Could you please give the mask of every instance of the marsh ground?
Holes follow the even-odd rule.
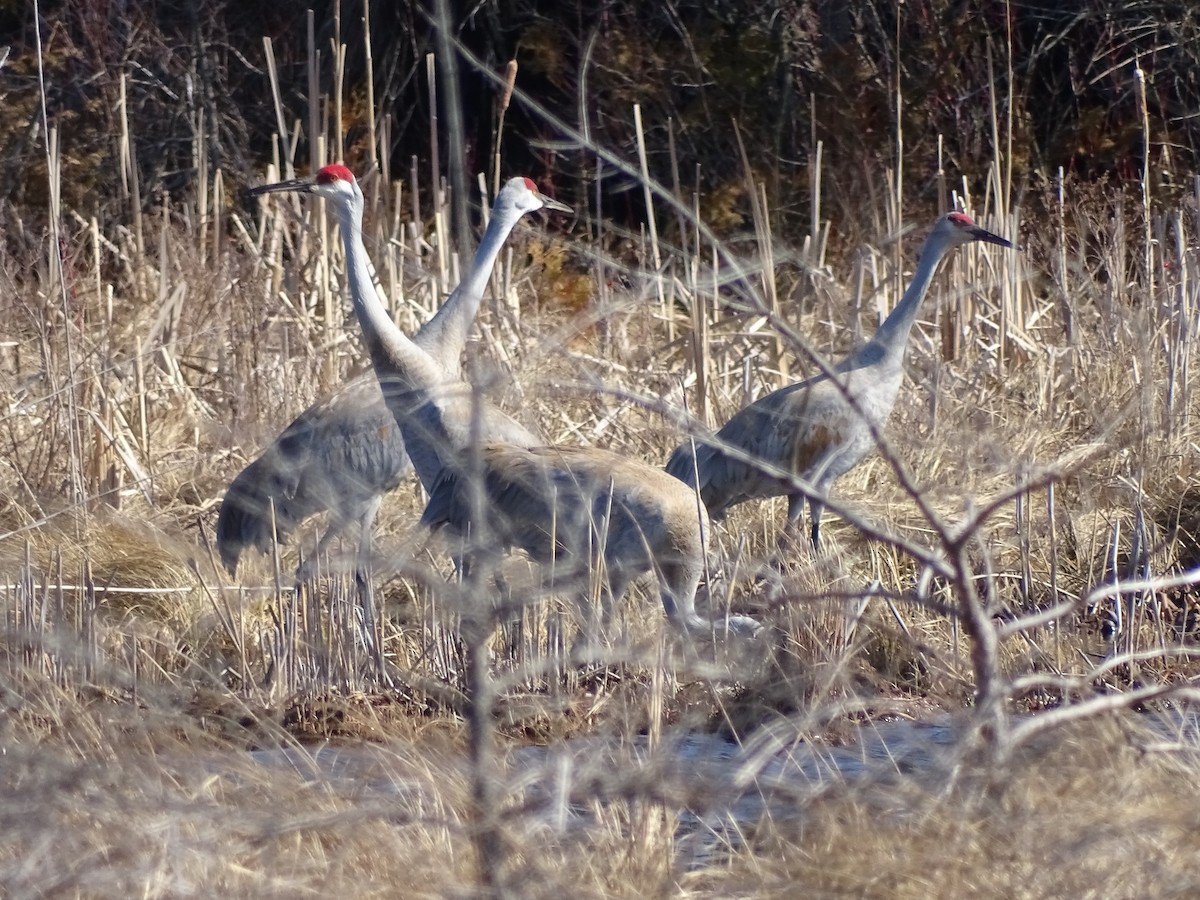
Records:
[[[273,558],[249,556],[235,581],[214,563],[210,537],[223,487],[294,415],[363,365],[341,295],[341,257],[332,222],[315,205],[248,205],[215,175],[110,227],[50,201],[47,238],[6,241],[0,268],[6,338],[0,344],[0,565],[6,588],[0,752],[4,761],[0,879],[8,896],[257,895],[452,896],[479,891],[477,784],[489,783],[503,850],[491,877],[511,895],[688,896],[958,896],[1156,896],[1194,893],[1196,736],[1186,715],[1196,669],[1194,569],[1200,560],[1194,378],[1199,196],[1150,194],[1142,182],[1031,181],[1016,198],[999,159],[974,197],[954,197],[1021,250],[971,249],[950,260],[935,282],[909,347],[907,377],[881,451],[838,481],[823,524],[824,550],[778,544],[783,503],[746,504],[715,528],[709,602],[765,621],[758,639],[681,645],[669,631],[647,580],[622,603],[617,630],[586,660],[565,658],[574,634],[569,605],[520,557],[504,564],[514,595],[525,598],[521,628],[492,640],[495,736],[487,772],[471,765],[456,614],[470,598],[449,587],[446,555],[414,530],[422,499],[414,481],[386,500],[374,553],[384,671],[364,651],[345,554],[335,551],[298,596],[287,587],[300,549],[314,546],[317,522]],[[472,374],[490,397],[558,442],[604,446],[660,463],[692,424],[718,424],[748,399],[813,370],[812,353],[836,358],[872,330],[900,294],[934,201],[916,214],[883,193],[824,205],[816,190],[808,240],[772,233],[770,208],[746,209],[736,226],[709,233],[686,218],[636,235],[582,219],[561,231],[531,220],[517,231],[479,322]],[[411,331],[457,281],[444,203],[415,170],[399,187],[368,175],[368,248],[397,322]],[[771,782],[760,775],[796,747],[856,746],[895,721],[950,722],[957,736],[918,765],[880,764],[857,778]],[[726,763],[771,801],[697,862],[679,823],[735,802],[703,768]],[[702,764],[663,752],[691,735],[719,735],[724,749]],[[537,793],[531,747],[556,760],[557,801]],[[345,771],[325,767],[329,747],[349,750]]]

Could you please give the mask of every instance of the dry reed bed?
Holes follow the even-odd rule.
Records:
[[[271,592],[222,593],[205,543],[222,485],[291,415],[360,365],[340,297],[340,246],[320,209],[284,203],[265,214],[230,207],[221,229],[191,227],[192,214],[163,215],[135,282],[112,280],[101,240],[89,271],[72,275],[76,319],[79,362],[69,370],[54,291],[43,286],[17,314],[7,373],[7,531],[0,550],[12,584],[28,559],[63,583],[96,582],[106,625],[141,617],[170,624],[178,643],[222,647],[265,668],[263,636],[275,628],[288,600]],[[1013,495],[987,522],[973,551],[980,575],[990,569],[997,610],[1026,611],[1085,592],[1114,574],[1168,574],[1193,563],[1181,549],[1195,542],[1173,526],[1190,521],[1191,392],[1187,382],[1195,258],[1181,249],[1148,295],[1132,248],[1099,238],[1115,205],[1112,196],[1061,197],[1063,226],[1023,226],[1020,256],[970,252],[945,267],[910,349],[910,373],[882,452],[838,482],[833,505],[867,518],[880,532],[931,546],[931,524],[891,469],[900,464],[934,515],[950,522],[1008,490]],[[764,226],[754,245],[799,262],[768,282],[786,303],[764,297],[764,256],[741,257],[736,242],[720,245],[717,263],[659,249],[668,261],[662,279],[613,259],[547,264],[566,240],[518,232],[479,327],[492,367],[477,373],[498,402],[539,424],[550,440],[610,446],[660,462],[678,438],[687,407],[718,423],[749,398],[812,369],[808,353],[840,354],[894,304],[904,277],[892,264],[897,241],[855,249],[848,273],[806,262],[812,247],[785,254]],[[877,580],[901,604],[876,618],[930,630],[951,683],[962,683],[963,653],[940,611],[907,601],[922,569],[895,545],[868,539],[829,513],[832,551],[820,560],[803,550],[769,597],[757,578],[782,520],[778,502],[741,508],[718,533],[722,595],[748,610],[776,609],[793,641],[811,616],[840,632],[841,600]],[[385,294],[402,326],[411,330],[455,277],[439,211],[430,230],[399,212],[409,208],[402,187],[384,191],[368,177],[370,243]],[[388,504],[379,566],[422,576],[384,588],[398,621],[429,620],[413,603],[430,601],[431,572],[405,559],[433,560],[409,525],[419,511],[419,490],[404,487]],[[625,285],[604,289],[608,307],[560,305],[559,282],[595,284],[599,266],[626,270]],[[398,662],[429,655],[398,626],[390,632]],[[1175,247],[1187,247],[1188,221],[1168,213],[1152,218],[1155,229],[1179,229]],[[1079,641],[1062,642],[1058,629],[1052,666],[1069,666]],[[1082,604],[1062,623],[1070,633],[1095,630]],[[243,574],[246,585],[273,583],[269,560]],[[1153,638],[1159,651],[1174,645],[1169,620]],[[641,602],[629,615],[655,623],[654,605]],[[1058,256],[1060,272],[1038,269]],[[1136,537],[1142,557],[1127,559]]]
[[[749,806],[730,818],[721,787],[756,754],[752,743],[743,759],[694,761],[598,741],[555,756],[514,755],[499,777],[507,856],[501,878],[520,897],[560,896],[567,888],[582,896],[792,896],[799,885],[809,896],[1002,897],[1189,895],[1196,890],[1195,724],[1127,715],[1087,722],[1025,745],[1002,770],[983,765],[968,744],[896,747],[894,758],[877,757],[857,774],[767,779],[751,788]],[[300,747],[269,721],[239,727],[237,706],[203,708],[162,689],[148,690],[135,705],[98,695],[82,697],[34,677],[8,683],[0,732],[8,775],[0,787],[6,842],[0,852],[0,880],[8,895],[175,896],[221,893],[266,897],[344,889],[356,896],[449,896],[474,890],[465,764],[455,737],[439,727],[417,728],[380,746]],[[268,750],[251,754],[231,735],[240,728]],[[818,754],[840,752],[836,744],[808,736]]]
[[[938,206],[960,199],[1023,252],[965,251],[938,277],[909,350],[909,376],[881,452],[838,482],[827,519],[828,552],[790,551],[772,567],[782,505],[744,506],[716,529],[713,595],[770,623],[758,644],[692,652],[671,644],[648,592],[633,593],[600,672],[542,661],[570,643],[565,617],[532,568],[514,559],[507,573],[530,600],[515,656],[496,658],[502,730],[519,743],[590,731],[625,744],[703,725],[750,736],[766,720],[796,741],[829,737],[854,719],[982,704],[991,752],[946,794],[903,779],[799,800],[802,823],[762,820],[721,863],[681,872],[673,855],[675,817],[691,802],[621,778],[579,798],[595,815],[578,833],[556,834],[496,775],[505,853],[491,877],[507,883],[526,872],[525,896],[571,884],[598,895],[786,893],[800,880],[815,893],[1049,895],[1067,886],[1118,896],[1147,885],[1187,893],[1191,812],[1179,805],[1194,771],[1190,736],[1179,753],[1133,753],[1153,743],[1128,715],[1122,728],[1089,720],[1055,744],[1037,726],[1154,701],[1186,700],[1194,667],[1187,609],[1197,556],[1192,377],[1198,277],[1194,209],[1157,208],[1148,191],[1057,182],[1015,204],[996,121],[997,159],[978,198],[937,169]],[[205,160],[202,122],[197,137],[198,194],[145,203],[128,139],[122,142],[128,226],[109,230],[51,202],[51,247],[74,251],[0,260],[8,336],[0,352],[0,571],[6,577],[4,753],[19,773],[4,804],[16,839],[0,858],[10,892],[184,895],[197,889],[268,895],[308,888],[389,894],[399,882],[431,896],[472,888],[474,819],[461,753],[461,654],[444,559],[413,532],[420,492],[406,486],[386,504],[378,556],[391,687],[383,693],[359,642],[344,577],[321,578],[298,599],[281,588],[296,550],[246,566],[236,590],[213,563],[207,540],[223,485],[296,413],[362,365],[341,293],[341,251],[332,220],[314,203],[247,207]],[[752,397],[813,370],[813,352],[835,358],[872,329],[900,295],[918,235],[902,230],[933,215],[904,208],[902,174],[882,173],[877,205],[836,222],[821,207],[819,148],[814,148],[812,233],[794,249],[773,234],[766,189],[746,170],[746,234],[716,236],[704,227],[704,201],[644,181],[661,217],[636,236],[587,220],[566,236],[519,229],[480,320],[477,379],[498,403],[538,423],[552,441],[610,446],[660,463],[690,417],[715,425]],[[447,224],[453,215],[437,169],[392,173],[374,132],[359,167],[368,199],[367,241],[385,298],[402,328],[412,331],[458,279]],[[292,747],[292,735],[390,740],[380,778],[427,785],[421,802],[381,804],[245,760],[244,747]],[[340,134],[323,135],[343,86],[291,123],[280,100],[277,174],[292,172],[299,133],[312,167],[343,153]],[[1104,817],[1141,836],[1130,844],[1080,830]],[[1011,708],[1045,706],[1067,715],[1009,719]],[[879,802],[909,810],[890,824],[874,817]],[[636,178],[646,166],[591,148]],[[991,866],[995,845],[1015,845],[1007,868]],[[1096,587],[1133,579],[1143,586],[1117,596]],[[1031,848],[1052,848],[1047,865],[1031,865]],[[1009,784],[975,785],[981,770]],[[938,569],[953,549],[958,569]]]

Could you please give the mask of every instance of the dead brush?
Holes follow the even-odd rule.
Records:
[[[363,622],[336,559],[296,593],[282,579],[299,550],[259,562],[233,586],[209,562],[197,521],[210,522],[222,485],[285,420],[345,379],[363,356],[340,295],[345,261],[326,214],[281,206],[255,217],[208,154],[205,117],[196,119],[196,192],[163,198],[138,181],[137,119],[117,106],[125,224],[107,228],[61,201],[61,179],[47,186],[47,214],[60,230],[51,245],[0,257],[7,334],[0,350],[0,571],[5,575],[0,741],[19,778],[6,779],[0,879],[10,892],[188,893],[200,882],[232,895],[310,890],[441,895],[492,887],[595,894],[813,892],[928,895],[931,876],[951,894],[984,892],[1188,891],[1193,816],[1179,803],[1193,777],[1196,740],[1181,709],[1194,700],[1197,648],[1165,619],[1162,597],[1196,586],[1187,525],[1193,490],[1196,227],[1191,213],[1139,190],[1059,179],[1017,202],[1006,116],[993,108],[994,165],[979,181],[960,183],[941,158],[927,192],[902,151],[905,97],[895,97],[897,161],[863,173],[873,189],[825,198],[826,147],[810,147],[808,233],[787,247],[770,181],[751,165],[712,196],[651,182],[647,157],[667,126],[633,112],[629,160],[546,114],[543,126],[634,186],[651,213],[644,234],[612,234],[594,220],[579,272],[566,265],[561,304],[540,265],[559,266],[556,244],[505,260],[479,324],[480,385],[502,404],[543,424],[547,436],[664,462],[685,412],[712,422],[845,350],[892,309],[913,259],[907,225],[957,201],[993,216],[1026,250],[998,265],[979,255],[957,259],[920,312],[902,396],[878,455],[846,477],[826,519],[828,550],[778,550],[778,504],[743,508],[713,532],[708,583],[712,611],[731,607],[769,620],[762,644],[672,643],[644,583],[635,587],[592,658],[571,657],[574,626],[551,585],[519,558],[504,561],[508,600],[487,580],[449,585],[451,565],[411,531],[424,501],[414,488],[392,497],[374,566],[386,584],[379,620]],[[380,167],[366,179],[368,246],[390,314],[410,334],[457,280],[453,206],[436,161],[391,172],[388,109],[369,110],[366,145],[347,144],[340,124],[366,113],[318,48],[310,29],[308,111],[294,118],[276,80],[276,172],[289,174],[346,152]],[[890,758],[863,783],[834,775],[799,787],[770,768],[813,744],[828,752],[894,717],[928,719],[961,710],[962,749],[928,748],[946,767],[932,783]],[[656,750],[713,730],[731,738],[703,779],[679,787]],[[775,791],[800,818],[770,815],[717,828],[729,796],[744,804]],[[682,857],[679,823],[698,821],[719,847],[716,856]],[[289,729],[308,739],[353,741],[362,758],[298,747]],[[527,744],[554,744],[565,753],[546,769],[530,768]],[[463,636],[463,616],[484,609],[500,625]],[[1122,624],[1098,640],[1097,610],[1112,610]],[[581,308],[577,290],[595,280],[602,298]],[[995,847],[1012,847],[1013,865],[995,865]],[[728,792],[721,776],[742,777],[747,793]]]

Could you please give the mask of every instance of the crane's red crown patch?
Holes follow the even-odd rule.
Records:
[[[333,164],[324,167],[317,172],[316,181],[319,184],[329,184],[339,181],[344,181],[352,184],[355,180],[353,173],[345,166],[338,164]]]

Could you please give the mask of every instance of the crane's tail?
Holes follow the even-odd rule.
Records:
[[[457,494],[457,473],[447,467],[440,472],[429,495],[428,501],[417,527],[435,531],[447,524],[460,529],[465,525],[465,512]]]
[[[215,539],[222,564],[231,575],[235,575],[242,551],[252,546],[262,552],[269,552],[278,535],[279,542],[285,541],[294,523],[289,512],[289,504],[276,479],[263,470],[259,460],[244,469],[230,485],[222,502],[218,516]]]
[[[697,460],[696,447],[692,440],[686,440],[674,450],[664,468],[666,472],[689,486],[695,488],[697,481]]]

